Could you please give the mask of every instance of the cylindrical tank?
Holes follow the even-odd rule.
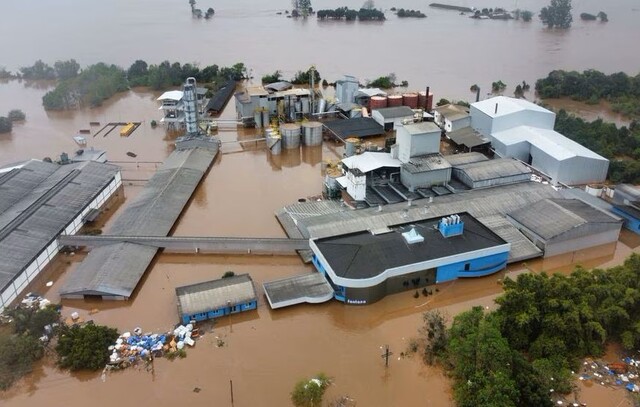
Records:
[[[374,96],[370,98],[370,108],[371,110],[375,109],[386,108],[387,106],[387,97],[385,96]]]
[[[427,96],[426,111],[431,112],[433,109],[433,97],[434,97],[433,93],[429,92],[429,93]]]
[[[300,143],[300,139],[301,129],[300,125],[295,123],[286,123],[280,126],[280,132],[282,136],[282,141],[284,149],[292,149],[299,148]]]
[[[294,105],[295,107],[295,111],[298,113],[302,112],[302,102],[300,101],[296,101]]]
[[[427,103],[427,98],[426,91],[422,91],[418,93],[418,106],[423,109],[426,109]]]
[[[414,109],[418,108],[418,106],[419,98],[417,93],[406,93],[402,95],[403,101],[403,105],[411,108]]]
[[[310,112],[310,102],[308,98],[303,98],[301,102],[302,106],[302,113],[307,114]]]
[[[262,122],[264,127],[270,126],[269,125],[269,121],[270,123],[269,116],[269,110],[265,108],[265,109],[262,110]]]
[[[402,106],[403,100],[403,99],[402,95],[391,95],[387,97],[387,106],[389,107],[393,107]]]
[[[324,99],[320,99],[318,102],[317,114],[318,113],[324,113],[324,112],[326,108],[326,100]]]
[[[345,154],[344,152],[345,157],[349,157],[355,155],[357,151],[357,148],[360,142],[358,138],[352,137],[350,137],[345,140]]]
[[[280,155],[282,150],[282,139],[280,135],[276,133],[268,133],[267,136],[267,146],[272,155]]]
[[[303,144],[307,146],[316,146],[322,144],[322,129],[323,131],[322,123],[315,121],[310,121],[302,124],[303,132]]]
[[[263,127],[262,118],[262,114],[260,110],[256,110],[254,113],[254,119],[256,128],[261,128]]]

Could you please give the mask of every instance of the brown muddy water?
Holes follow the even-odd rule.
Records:
[[[378,7],[422,8],[430,17],[423,20],[399,20],[390,14],[384,24],[293,21],[275,13],[290,7],[290,1],[220,0],[214,4],[199,0],[198,7],[214,7],[217,15],[210,22],[191,20],[187,1],[153,0],[100,2],[42,1],[28,0],[3,4],[4,21],[0,30],[0,49],[11,50],[1,64],[12,70],[41,58],[51,63],[59,59],[75,58],[83,65],[103,61],[127,66],[139,58],[155,63],[165,60],[227,65],[243,60],[255,78],[279,68],[287,78],[312,64],[331,82],[346,72],[367,79],[394,72],[416,90],[430,84],[438,97],[470,99],[469,86],[477,82],[483,89],[499,78],[511,85],[526,79],[529,83],[555,69],[595,69],[636,73],[640,55],[615,46],[640,35],[638,4],[631,0],[621,0],[604,5],[594,0],[574,2],[574,13],[606,11],[611,21],[607,24],[575,22],[570,32],[546,30],[537,22],[474,21],[453,12],[432,9],[408,0],[377,0]],[[348,393],[361,406],[453,406],[447,377],[413,358],[398,359],[419,325],[422,311],[439,307],[451,316],[474,305],[493,307],[493,300],[500,291],[499,279],[526,271],[569,272],[577,262],[587,267],[608,267],[619,263],[640,245],[637,235],[623,232],[619,243],[594,250],[512,266],[505,272],[479,279],[458,281],[439,287],[437,295],[414,299],[411,292],[394,295],[368,307],[347,307],[335,302],[316,306],[306,305],[275,311],[269,309],[260,289],[262,281],[313,271],[294,256],[261,256],[159,255],[141,283],[133,299],[127,302],[64,301],[64,316],[76,310],[84,317],[126,331],[140,325],[146,331],[169,330],[177,320],[174,287],[218,277],[228,270],[251,273],[259,288],[261,302],[258,311],[219,321],[181,361],[156,360],[154,373],[138,369],[108,374],[104,383],[97,373],[68,374],[47,361],[13,389],[0,395],[0,406],[31,406],[35,405],[106,406],[147,403],[161,406],[185,404],[230,406],[229,381],[233,380],[235,406],[289,406],[288,395],[296,381],[321,371],[335,378],[326,400]],[[261,142],[241,144],[232,141],[255,138],[255,132],[225,128],[218,135],[225,143],[209,174],[198,189],[175,229],[175,235],[285,236],[272,213],[283,205],[320,193],[322,184],[321,161],[340,158],[343,147],[331,143],[270,158]],[[161,128],[151,129],[150,120],[159,118],[154,92],[134,91],[117,95],[100,108],[50,114],[41,108],[41,98],[51,84],[16,82],[0,83],[0,114],[16,107],[26,112],[28,121],[16,125],[10,135],[0,135],[0,165],[78,150],[71,137],[81,129],[90,128],[89,122],[142,121],[142,126],[126,139],[113,132],[106,137],[87,135],[89,146],[106,149],[110,160],[123,166],[125,200],[114,216],[132,199],[172,149],[172,138]],[[69,269],[76,268],[85,254],[59,257],[31,287],[55,301]],[[582,391],[582,399],[592,406],[616,405],[626,394],[595,385]],[[463,0],[457,3],[468,6],[514,8],[513,1],[499,0],[486,4]],[[385,370],[379,348],[387,343],[395,355]],[[543,2],[537,0],[520,0],[517,7],[538,10]],[[344,2],[329,0],[315,7],[340,7]],[[221,117],[234,118],[233,100]],[[222,338],[226,345],[218,349],[216,337]],[[134,160],[126,155],[128,151],[138,155]],[[345,4],[357,9],[361,2]]]

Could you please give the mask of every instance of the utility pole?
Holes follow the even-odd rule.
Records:
[[[310,113],[314,114],[314,105],[315,85],[315,67],[316,66],[312,65],[309,70],[310,74],[311,86],[311,106]]]
[[[385,359],[385,367],[388,367],[389,357],[394,354],[389,350],[389,345],[384,345],[384,350],[382,355],[380,356]]]
[[[233,383],[231,379],[230,381],[230,387],[231,403],[232,407],[234,406],[234,400]]]

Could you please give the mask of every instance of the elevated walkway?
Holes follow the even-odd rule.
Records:
[[[327,302],[334,297],[334,290],[323,275],[317,272],[309,274],[301,275],[264,283],[263,286],[265,294],[272,309],[280,308],[303,303],[310,303],[314,304]]]
[[[186,252],[231,254],[241,253],[248,254],[296,254],[296,250],[309,250],[309,239],[267,238],[204,237],[169,237],[147,236],[107,236],[71,235],[69,236],[61,236],[59,240],[60,244],[67,246],[98,247],[120,243],[130,243],[157,248],[163,248],[165,252],[175,252],[182,253]]]

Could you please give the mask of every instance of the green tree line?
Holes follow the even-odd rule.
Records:
[[[422,347],[426,361],[437,361],[445,367],[454,379],[454,396],[459,407],[491,406],[538,407],[551,406],[550,393],[568,393],[572,391],[573,371],[579,370],[583,357],[602,355],[608,341],[620,342],[628,350],[635,350],[640,344],[640,255],[634,254],[621,265],[607,270],[597,269],[588,271],[578,266],[570,276],[526,273],[518,276],[517,280],[505,279],[504,293],[496,299],[498,310],[486,313],[480,306],[455,317],[451,327],[446,330],[443,316],[436,312],[425,313],[419,344],[415,348]]]
[[[382,21],[386,20],[384,14],[381,10],[375,9],[362,8],[359,10],[350,9],[347,7],[341,7],[334,9],[325,9],[317,11],[317,18],[321,20],[326,19],[353,21],[357,20],[364,21]]]

